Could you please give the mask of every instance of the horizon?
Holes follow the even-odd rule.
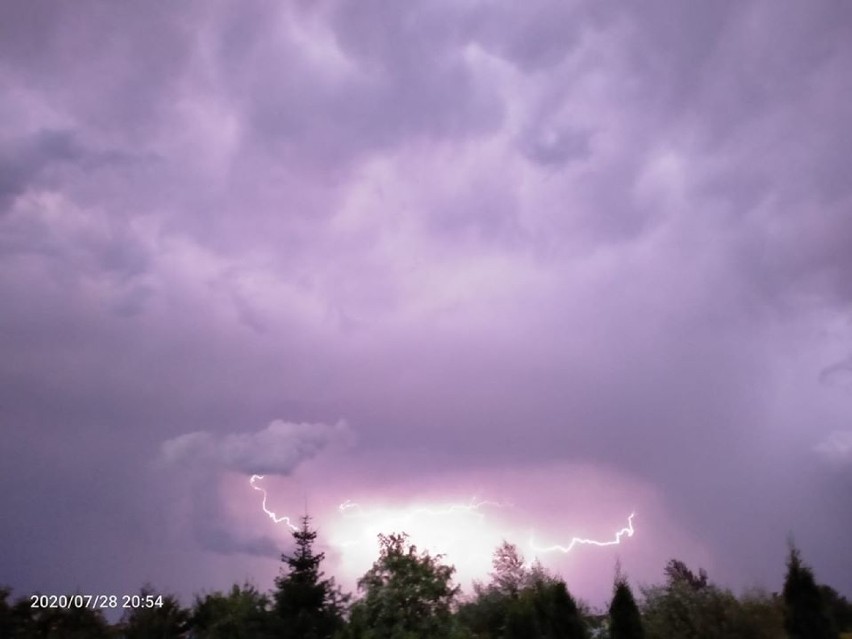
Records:
[[[447,554],[467,581],[487,575],[494,546],[509,534],[531,562],[536,551],[578,598],[598,603],[610,594],[616,560],[634,583],[657,583],[669,558],[707,569],[712,582],[734,590],[781,587],[790,535],[820,582],[852,597],[852,509],[852,189],[848,157],[852,142],[852,6],[834,2],[620,3],[547,0],[533,9],[508,2],[257,2],[249,6],[190,1],[165,4],[13,0],[0,5],[0,183],[0,480],[0,584],[24,592],[136,593],[144,582],[184,598],[244,581],[270,585],[291,542],[285,518],[315,512],[328,574],[352,584],[375,559],[377,527],[407,525],[417,546]]]

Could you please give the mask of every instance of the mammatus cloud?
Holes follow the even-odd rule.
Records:
[[[221,435],[200,431],[186,434],[167,440],[162,444],[161,453],[164,461],[174,464],[201,464],[209,471],[216,469],[235,471],[249,475],[264,474],[289,475],[299,464],[312,458],[332,444],[351,441],[352,432],[343,420],[331,425],[320,423],[297,423],[277,420],[270,423],[265,429],[252,433],[236,433]]]
[[[264,473],[276,509],[305,470],[328,461],[320,486],[377,476],[376,499],[391,491],[386,465],[398,459],[402,487],[423,473],[578,462],[617,469],[654,486],[688,534],[701,539],[720,566],[701,563],[730,586],[758,581],[772,588],[784,547],[777,530],[810,531],[798,539],[822,578],[852,593],[852,556],[844,551],[852,514],[823,496],[848,491],[848,473],[798,472],[816,459],[848,460],[852,326],[852,190],[847,161],[852,141],[851,2],[651,0],[632,6],[608,0],[342,2],[127,3],[0,1],[0,217],[0,512],[14,513],[0,530],[0,572],[18,589],[126,590],[148,577],[166,588],[177,574],[189,594],[206,584],[200,572],[230,551],[233,577],[243,578],[252,553],[273,554],[277,529],[239,533],[240,505],[259,511],[247,478]],[[162,504],[217,557],[186,558],[158,536]],[[331,422],[340,414],[359,425],[359,444],[375,458],[359,472],[325,452],[345,439]],[[639,541],[675,552],[669,537],[653,534],[647,510],[638,510]],[[132,542],[136,564],[118,572],[106,546],[124,556]],[[660,567],[652,562],[636,576],[653,581]]]

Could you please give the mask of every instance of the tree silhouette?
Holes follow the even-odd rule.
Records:
[[[404,534],[379,535],[380,557],[358,582],[359,589],[364,592],[364,597],[353,606],[351,620],[351,636],[361,639],[404,639],[424,637],[449,637],[453,635],[453,621],[451,617],[451,608],[459,589],[451,584],[455,568],[441,563],[441,556],[434,557],[425,552],[418,552],[416,546],[407,543],[408,537]]]
[[[158,639],[177,639],[183,637],[188,630],[190,616],[189,611],[183,608],[177,598],[172,595],[162,596],[161,605],[128,609],[121,622],[122,636],[128,639],[148,639],[154,637]],[[151,585],[147,584],[139,591],[142,601],[149,597],[161,598]]]
[[[544,637],[556,639],[586,639],[588,634],[577,604],[574,598],[568,591],[564,581],[558,579],[544,584],[536,591],[538,605],[540,624],[545,630]]]
[[[802,562],[799,549],[791,542],[787,565],[787,572],[783,592],[785,607],[785,627],[790,639],[835,639],[839,636],[835,628],[825,601],[814,577],[812,570]]]
[[[292,555],[282,554],[281,560],[285,564],[280,575],[275,579],[274,606],[280,637],[304,639],[325,639],[332,636],[343,623],[343,610],[346,600],[331,578],[326,579],[320,568],[326,554],[314,552],[313,547],[318,533],[310,528],[310,516],[304,515],[301,527],[291,534],[296,541],[296,548]]]
[[[833,588],[827,585],[820,585],[819,588],[824,602],[827,606],[837,628],[841,632],[852,633],[852,604],[843,596]]]
[[[701,570],[697,576],[680,560],[671,560],[666,567],[667,582],[665,586],[655,586],[643,589],[643,625],[646,635],[654,639],[738,639],[743,637],[739,603],[733,593],[710,583],[705,571]]]
[[[643,639],[645,635],[639,610],[629,584],[619,568],[616,574],[613,596],[609,609],[609,616],[610,622],[609,631],[611,639]]]
[[[532,639],[541,636],[541,634],[534,605],[530,597],[524,597],[513,601],[507,602],[507,610],[505,614],[505,624],[502,639]]]
[[[492,559],[493,572],[491,574],[493,587],[502,594],[515,597],[524,585],[529,576],[524,562],[524,558],[520,553],[516,545],[503,540],[494,552]]]
[[[688,568],[684,562],[676,559],[671,559],[667,564],[664,571],[670,586],[687,586],[694,590],[699,590],[708,586],[708,576],[706,572],[702,567],[697,575]]]
[[[257,639],[271,636],[269,603],[269,598],[257,590],[253,585],[247,583],[242,586],[234,585],[227,594],[216,592],[197,597],[192,616],[193,637],[200,639]]]

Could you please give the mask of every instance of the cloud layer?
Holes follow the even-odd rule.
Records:
[[[345,423],[341,422],[331,426],[324,424],[294,423],[277,420],[270,423],[266,428],[255,433],[234,433],[219,437],[203,430],[178,436],[162,443],[161,453],[164,461],[170,464],[181,465],[186,464],[203,466],[208,471],[223,469],[250,475],[261,474],[290,475],[300,463],[311,459],[333,441],[339,441],[351,436]]]
[[[838,2],[645,2],[640,9],[611,2],[541,2],[534,8],[501,1],[380,3],[147,4],[4,2],[0,8],[0,418],[5,439],[0,458],[4,512],[16,513],[0,534],[0,573],[18,589],[128,591],[146,579],[185,591],[270,569],[267,560],[235,556],[231,540],[257,538],[222,514],[241,498],[227,491],[230,473],[287,473],[341,435],[343,417],[359,438],[327,475],[379,496],[391,486],[422,486],[440,473],[486,470],[492,475],[556,463],[591,465],[650,487],[686,537],[706,546],[709,574],[733,585],[780,582],[786,535],[793,532],[822,579],[852,592],[845,534],[852,521],[840,504],[852,486],[849,465],[830,461],[849,429],[852,277],[852,191],[847,156],[852,143],[852,12]],[[164,456],[214,468],[219,485],[176,492],[176,476],[151,463]],[[662,533],[647,543],[676,555],[695,551]],[[218,522],[199,548],[180,535],[208,521]],[[119,576],[112,567],[130,546],[137,557]],[[253,553],[273,554],[280,540],[271,540]]]

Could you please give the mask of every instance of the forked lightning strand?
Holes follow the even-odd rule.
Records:
[[[256,480],[261,480],[265,477],[262,475],[252,475],[250,479],[250,484],[253,489],[261,492],[263,496],[262,505],[262,509],[270,518],[274,523],[278,524],[283,522],[294,531],[298,531],[298,528],[292,524],[289,517],[285,516],[279,516],[267,507],[267,491],[263,488],[255,484]]]
[[[624,528],[616,532],[614,539],[607,541],[601,541],[576,537],[572,538],[567,546],[559,545],[555,545],[547,547],[541,547],[537,546],[531,537],[530,546],[534,551],[542,553],[557,552],[570,553],[576,545],[591,545],[599,547],[611,546],[620,544],[623,536],[632,537],[634,533],[633,520],[635,513],[631,513],[628,519],[628,525]]]
[[[468,503],[452,504],[439,509],[421,508],[411,509],[394,519],[405,522],[410,521],[419,516],[446,516],[458,513],[470,514],[483,519],[485,514],[479,511],[484,507],[503,508],[512,505],[499,502],[484,500],[478,500],[474,497]],[[560,552],[567,554],[579,545],[589,545],[599,547],[619,545],[625,536],[632,537],[634,533],[633,520],[635,513],[630,513],[627,522],[627,526],[616,532],[613,539],[603,541],[578,537],[573,537],[567,545],[538,546],[531,536],[529,545],[535,552],[542,553]],[[347,500],[338,506],[339,514],[345,518],[358,517],[356,518],[375,519],[382,518],[384,513],[365,511],[358,503]],[[294,531],[299,529],[292,524],[289,517],[279,516],[267,507],[267,493],[265,489],[256,485],[256,481],[264,479],[264,475],[252,475],[250,481],[251,487],[263,494],[262,509],[276,524],[283,522]],[[346,542],[350,545],[356,542]]]

